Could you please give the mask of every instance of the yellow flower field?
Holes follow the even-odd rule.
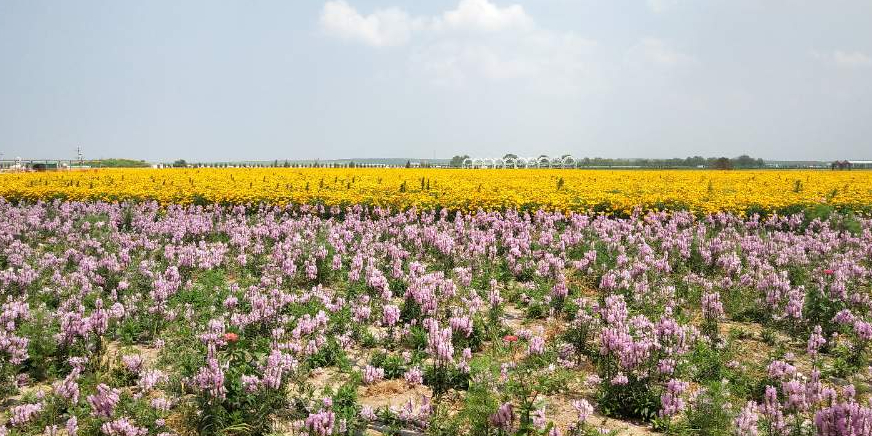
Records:
[[[244,204],[248,203],[349,205],[365,204],[391,207],[395,209],[444,207],[453,210],[499,210],[511,208],[615,212],[627,212],[640,205],[646,210],[682,208],[702,213],[720,211],[744,212],[752,208],[778,210],[789,206],[825,203],[835,206],[868,209],[872,204],[872,171],[767,170],[757,171],[651,170],[526,170],[262,168],[255,169],[132,169],[0,174],[0,196],[10,200],[45,200],[59,198],[74,200],[156,200],[162,203],[199,203]]]

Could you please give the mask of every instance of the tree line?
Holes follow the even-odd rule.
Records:
[[[736,158],[695,156],[684,158],[657,159],[629,158],[608,158],[594,157],[574,158],[573,167],[584,168],[623,167],[656,168],[697,168],[720,169],[755,169],[767,167],[765,163],[760,157],[756,159],[746,155],[742,155]],[[310,168],[346,168],[365,167],[370,165],[364,164],[358,164],[353,161],[347,162],[297,162],[274,160],[273,162],[245,163],[244,166],[259,167]],[[194,163],[189,163],[180,158],[171,164],[175,167],[202,167],[206,166],[215,167],[227,167],[236,165],[229,163],[214,163],[210,164]],[[470,157],[469,155],[454,155],[447,166],[461,168]],[[407,160],[404,166],[408,168],[412,167],[427,168],[435,166],[427,161],[413,163]],[[501,159],[519,159],[515,154],[507,153]],[[550,158],[545,155],[540,155],[539,158]],[[561,155],[561,159],[565,158],[570,155]]]
[[[589,167],[624,167],[629,166],[647,168],[700,168],[723,169],[746,169],[765,168],[765,162],[760,158],[755,159],[747,155],[743,155],[734,158],[720,157],[708,157],[696,156],[683,158],[657,159],[645,159],[609,158],[593,157],[575,158],[575,166],[580,168]],[[451,158],[450,167],[463,167],[466,160],[471,157],[468,155],[456,155]],[[515,154],[507,153],[501,158],[506,159],[519,159]],[[541,155],[538,158],[546,158],[549,156]],[[560,157],[565,158],[568,154]]]

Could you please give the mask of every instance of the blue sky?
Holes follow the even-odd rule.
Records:
[[[800,1],[778,0],[483,0],[417,1],[402,0],[288,1],[77,1],[1,0],[0,7],[0,151],[4,157],[70,158],[79,144],[88,157],[127,157],[156,160],[292,159],[366,157],[447,157],[462,153],[476,156],[558,154],[613,157],[735,156],[744,153],[771,159],[872,158],[872,2],[866,0]]]

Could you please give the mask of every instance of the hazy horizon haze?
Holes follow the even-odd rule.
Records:
[[[87,158],[110,157],[165,161],[180,159],[191,161],[378,158],[383,157],[444,159],[460,153],[475,156],[570,154],[578,157],[643,158],[750,155],[756,158],[787,160],[872,159],[872,1],[857,0],[831,2],[646,0],[628,1],[560,0],[340,0],[304,2],[152,1],[0,1],[0,151],[4,158],[72,158],[80,145]]]

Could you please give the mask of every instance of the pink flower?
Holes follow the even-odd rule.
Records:
[[[586,399],[582,399],[571,402],[573,406],[578,413],[578,421],[581,423],[585,422],[588,417],[593,413],[593,407]]]
[[[513,407],[511,403],[506,402],[501,405],[496,412],[489,417],[490,424],[502,430],[509,430],[513,424],[514,418]]]

